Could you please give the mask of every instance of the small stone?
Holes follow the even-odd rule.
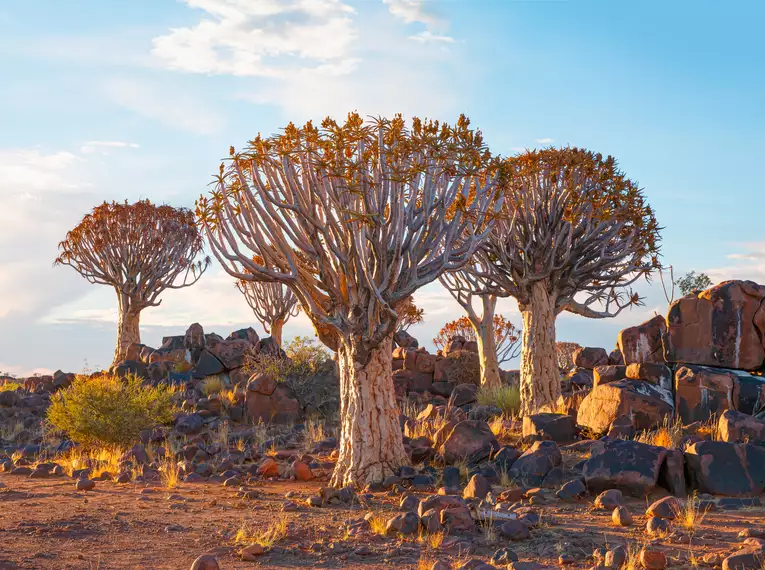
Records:
[[[431,570],[451,570],[451,565],[446,562],[440,560],[435,562],[434,562],[430,569]]]
[[[606,510],[612,510],[622,504],[623,498],[622,492],[617,489],[608,489],[599,494],[596,498],[594,504],[596,508]]]
[[[399,510],[404,512],[413,511],[417,511],[419,506],[420,500],[414,495],[407,494],[402,497],[399,506]]]
[[[480,474],[476,474],[471,477],[463,493],[463,498],[473,498],[484,499],[489,491],[492,489],[486,477]]]
[[[517,520],[515,521],[508,521],[502,524],[499,529],[501,535],[504,537],[514,541],[525,540],[531,537],[528,525],[521,521]]]
[[[292,470],[295,477],[298,481],[311,481],[314,477],[313,473],[309,466],[303,462],[295,461],[292,465]]]
[[[658,517],[664,519],[674,520],[674,519],[681,509],[681,503],[675,496],[667,496],[652,503],[648,508],[646,512],[648,516]]]
[[[96,482],[92,480],[86,479],[79,479],[76,484],[76,491],[91,491],[96,487]]]
[[[575,561],[574,557],[570,555],[566,554],[562,554],[559,556],[558,563],[561,565],[569,565],[574,563]]]
[[[419,527],[420,519],[414,512],[408,512],[397,515],[388,521],[386,525],[386,534],[397,532],[404,535],[410,535],[416,533]]]
[[[258,469],[258,474],[262,477],[275,477],[279,475],[279,471],[277,462],[271,457],[266,457],[261,463]]]
[[[260,555],[264,554],[264,549],[260,544],[254,543],[244,548],[240,551],[240,555],[243,561],[256,561]]]
[[[505,565],[509,563],[518,561],[518,557],[516,553],[512,550],[506,547],[496,550],[491,559],[491,564],[495,565]]]
[[[208,555],[202,555],[195,560],[192,564],[190,570],[220,570],[220,567],[215,557]]]
[[[627,508],[628,507],[621,506],[614,508],[612,515],[612,520],[615,525],[624,527],[629,526],[633,524],[633,517]]]
[[[321,497],[317,496],[312,496],[307,498],[306,502],[307,502],[308,506],[313,507],[321,507],[323,502]]]
[[[648,519],[646,525],[646,529],[649,536],[656,536],[660,537],[665,535],[669,531],[670,525],[669,521],[667,519],[663,519],[656,517],[652,517]]]
[[[725,558],[722,563],[722,570],[759,570],[765,566],[765,552],[761,549],[751,549],[735,553]]]
[[[660,550],[648,547],[644,547],[640,553],[640,561],[642,566],[648,570],[663,570],[667,564],[666,555]]]
[[[606,567],[613,568],[621,568],[627,560],[627,552],[624,546],[617,546],[607,552],[605,558],[604,563]]]

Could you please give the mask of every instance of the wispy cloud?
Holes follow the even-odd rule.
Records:
[[[407,24],[423,24],[427,29],[409,37],[415,41],[424,42],[431,42],[454,43],[455,39],[447,35],[443,32],[448,28],[448,22],[433,11],[427,8],[432,7],[432,4],[426,8],[426,2],[422,0],[383,0],[383,3],[387,5],[390,13],[395,17]]]
[[[409,37],[409,39],[424,43],[436,42],[449,43],[455,43],[456,40],[452,36],[441,35],[435,34],[428,30],[426,30],[419,33]]]
[[[548,145],[553,143],[555,139],[551,138],[540,138],[535,140],[536,143],[542,145]]]
[[[103,155],[109,155],[109,149],[124,148],[131,148],[135,149],[140,147],[140,144],[118,141],[90,141],[83,144],[80,148],[80,152],[83,154],[92,154],[97,152]]]
[[[209,135],[219,133],[225,125],[225,117],[191,94],[165,84],[161,85],[135,78],[116,77],[104,82],[103,91],[114,103],[143,117],[155,120],[172,128],[197,134]]]

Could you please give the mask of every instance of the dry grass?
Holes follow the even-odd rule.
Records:
[[[278,542],[286,537],[288,533],[288,522],[286,518],[281,517],[264,530],[259,530],[247,521],[243,521],[236,533],[233,540],[236,546],[248,546],[254,543],[260,545],[265,549],[273,546]]]
[[[0,392],[7,391],[14,391],[19,390],[24,388],[22,384],[15,382],[10,381],[6,381],[0,385]]]
[[[25,429],[23,423],[19,421],[9,422],[0,424],[0,439],[7,441],[15,441],[16,439]]]
[[[316,418],[309,418],[305,423],[304,438],[305,448],[308,449],[312,448],[317,444],[327,438],[327,433],[325,433],[325,426],[324,421]]]
[[[496,388],[480,387],[476,395],[476,399],[479,405],[488,406],[499,408],[504,416],[511,417],[517,416],[520,409],[521,400],[519,387],[511,386],[504,385]]]
[[[205,377],[201,384],[201,390],[204,395],[208,397],[213,394],[218,394],[225,389],[223,378],[219,375]]]
[[[168,489],[173,489],[177,487],[181,481],[180,472],[180,467],[174,455],[170,454],[167,454],[160,464],[160,476],[163,486]]]
[[[436,532],[428,532],[421,529],[418,536],[418,542],[424,545],[428,548],[433,550],[437,550],[442,544],[444,540],[445,536],[445,532],[441,530]]]
[[[222,451],[227,452],[229,448],[229,432],[230,434],[229,423],[226,421],[221,421],[218,425],[217,429],[212,432],[213,439],[216,444],[220,447]]]
[[[91,472],[89,477],[96,478],[107,472],[115,476],[120,470],[120,464],[119,460],[123,453],[122,449],[118,447],[113,447],[106,446],[102,447],[82,448],[71,448],[63,454],[59,455],[54,458],[55,462],[62,466],[68,476],[71,476],[75,470],[90,468]]]
[[[382,514],[374,514],[374,515],[368,519],[368,523],[373,533],[378,535],[385,536],[386,534],[387,518]]]
[[[237,394],[236,389],[224,389],[219,392],[218,395],[224,407],[224,408],[228,409],[237,404]]]
[[[506,467],[502,467],[499,471],[499,486],[503,489],[513,488],[517,486],[515,479],[510,476],[509,471]]]
[[[492,432],[500,442],[510,439],[512,432],[512,420],[502,415],[494,418],[489,422],[489,426]]]
[[[682,422],[679,417],[673,417],[665,416],[661,427],[655,430],[645,431],[638,435],[635,439],[635,441],[655,446],[663,447],[668,449],[679,448],[681,440],[683,436],[683,427]]]
[[[417,565],[416,570],[430,570],[435,563],[436,559],[432,557],[428,552],[422,552],[418,561]]]
[[[481,520],[479,523],[484,539],[486,545],[491,547],[497,544],[499,540],[498,534],[494,522],[493,517],[489,517],[491,518]]]
[[[434,418],[426,420],[414,420],[412,425],[407,424],[404,428],[404,435],[411,439],[415,439],[421,437],[425,437],[434,442],[436,438],[436,434],[443,428],[448,425],[450,421],[451,410],[448,406],[443,414],[437,414]]]
[[[699,428],[697,434],[708,438],[714,441],[719,440],[719,424],[718,420],[717,415],[713,413],[708,420],[705,421]]]
[[[706,511],[701,511],[701,503],[695,490],[676,512],[675,523],[692,532],[696,530],[698,526],[702,523],[706,515]]]
[[[620,570],[643,570],[640,560],[640,555],[642,547],[638,542],[633,542],[627,545],[627,556],[625,561]]]

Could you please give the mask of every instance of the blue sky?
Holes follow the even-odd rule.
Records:
[[[663,257],[679,271],[707,270],[716,281],[742,277],[765,282],[765,235],[760,204],[764,189],[759,169],[765,149],[765,48],[760,36],[765,9],[763,2],[543,0],[135,0],[131,2],[6,0],[0,4],[0,370],[24,373],[39,369],[81,370],[85,366],[108,365],[113,351],[116,317],[114,291],[90,285],[69,268],[52,268],[57,242],[92,207],[103,200],[144,198],[191,207],[231,144],[238,146],[259,132],[273,133],[288,122],[344,115],[349,109],[375,115],[399,112],[452,120],[464,111],[497,154],[511,154],[523,148],[571,144],[614,155],[627,175],[641,184],[663,227]],[[166,293],[162,306],[143,313],[143,341],[156,345],[163,334],[179,334],[194,320],[224,335],[232,328],[256,324],[228,277],[215,268],[191,289]],[[642,286],[647,305],[607,322],[562,315],[558,322],[559,339],[612,347],[617,330],[667,309],[660,289]],[[415,297],[429,315],[412,333],[427,342],[443,323],[462,314],[438,285],[432,285]],[[285,336],[310,333],[309,323],[302,316],[285,328]],[[514,302],[504,301],[501,309],[520,324]]]

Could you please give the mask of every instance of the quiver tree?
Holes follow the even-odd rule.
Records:
[[[244,280],[240,279],[236,281],[236,286],[244,296],[248,304],[267,333],[274,339],[278,346],[282,347],[282,328],[289,318],[297,315],[300,309],[297,298],[282,282],[268,282]]]
[[[554,405],[561,391],[555,344],[555,319],[560,312],[566,311],[590,318],[614,317],[626,308],[640,303],[640,297],[629,288],[637,279],[648,275],[657,264],[659,226],[639,187],[620,172],[613,158],[574,148],[526,152],[507,161],[504,199],[505,216],[500,217],[477,258],[478,276],[493,281],[495,294],[513,296],[518,302],[523,318],[521,369],[522,414],[528,414]]]
[[[209,258],[194,262],[203,249],[203,238],[196,224],[192,210],[164,205],[156,206],[147,200],[131,203],[106,202],[94,208],[66,237],[59,245],[60,254],[54,264],[71,266],[91,283],[110,285],[116,290],[118,301],[118,331],[114,362],[124,359],[127,347],[132,343],[140,343],[140,314],[143,309],[161,304],[159,296],[165,289],[178,289],[195,284],[209,265]]]
[[[480,366],[480,381],[482,386],[494,388],[501,387],[500,364],[518,356],[519,350],[520,332],[511,322],[500,315],[495,315],[497,295],[487,293],[476,295],[471,292],[480,289],[480,285],[474,281],[468,272],[458,271],[442,275],[439,280],[468,315],[450,323],[440,330],[439,336],[433,340],[437,347],[452,336],[458,335],[477,342]],[[480,314],[475,308],[473,302],[477,296],[481,307]]]
[[[412,297],[409,297],[398,304],[396,309],[399,316],[398,328],[401,330],[406,331],[413,325],[421,323],[423,321],[424,309],[417,307]]]
[[[232,148],[228,167],[221,165],[216,188],[210,196],[200,198],[197,211],[215,255],[227,271],[239,280],[261,279],[284,283],[293,291],[324,345],[338,352],[342,420],[339,456],[331,483],[336,486],[380,481],[409,460],[404,452],[392,378],[392,339],[398,320],[397,307],[417,290],[468,261],[486,234],[488,210],[494,202],[496,168],[479,132],[473,131],[463,116],[455,126],[414,119],[409,129],[401,117],[364,121],[353,112],[343,125],[327,118],[320,129],[309,123],[300,128],[290,124],[281,135],[268,138],[257,137],[238,153]]]

